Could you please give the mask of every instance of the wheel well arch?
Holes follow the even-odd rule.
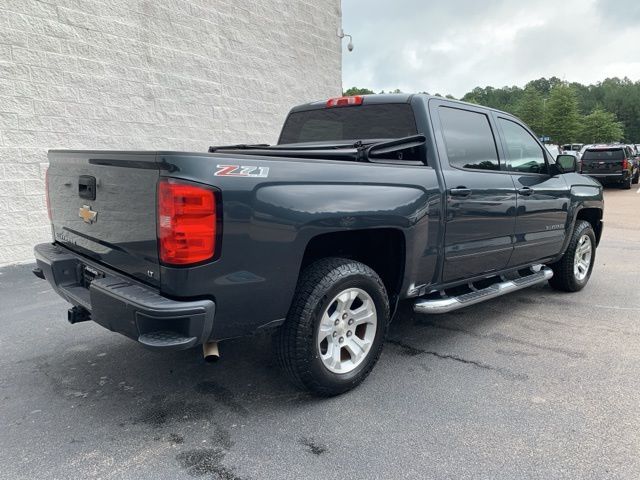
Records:
[[[406,246],[404,234],[401,230],[393,228],[376,228],[372,229],[341,231],[322,234],[312,238],[307,244],[298,275],[308,266],[318,260],[328,257],[339,257],[352,259],[369,266],[380,276],[391,299],[397,297],[402,286],[406,254]]]
[[[598,208],[584,208],[579,210],[576,216],[576,221],[580,220],[584,220],[589,222],[592,226],[594,230],[596,237],[596,246],[600,243],[602,232],[602,219],[603,213],[602,209]]]

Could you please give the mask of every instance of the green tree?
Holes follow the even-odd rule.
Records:
[[[526,84],[525,88],[529,87],[534,88],[538,91],[545,97],[550,94],[551,89],[563,83],[561,79],[554,76],[548,79],[543,77],[539,79],[533,80]]]
[[[343,95],[348,96],[360,95],[375,94],[375,92],[367,88],[363,88],[355,87],[355,86],[348,89],[343,92]]]
[[[600,82],[587,85],[576,82],[568,84],[557,77],[553,76],[549,78],[541,78],[528,82],[524,89],[517,86],[506,86],[499,88],[488,86],[475,88],[463,96],[461,100],[510,112],[522,118],[537,133],[541,135],[557,136],[558,132],[549,130],[548,126],[561,128],[564,133],[567,129],[562,126],[567,125],[569,132],[575,139],[583,133],[575,124],[575,117],[571,112],[567,118],[566,113],[574,110],[570,107],[553,118],[545,118],[545,128],[537,123],[539,104],[531,90],[539,92],[543,98],[549,99],[553,91],[556,95],[569,89],[573,91],[578,109],[578,119],[583,115],[589,115],[597,108],[615,115],[616,120],[622,123],[624,132],[620,139],[629,143],[640,143],[640,81],[633,81],[628,78],[608,78]],[[370,94],[375,93],[367,88],[352,87],[344,92],[345,95]],[[549,116],[558,109],[553,108],[550,100],[546,105],[546,111]],[[559,142],[566,136],[563,132],[561,138],[552,139]],[[394,93],[393,89],[388,93]]]
[[[618,120],[625,124],[624,140],[636,143],[640,142],[640,82],[633,82],[626,77],[622,79],[616,78],[608,78],[598,85],[600,103],[605,110],[615,114]]]
[[[544,100],[542,95],[537,89],[532,86],[527,86],[524,91],[522,96],[516,106],[515,110],[515,114],[521,119],[539,136],[544,135]]]
[[[596,108],[592,113],[588,115],[583,119],[580,131],[580,138],[583,143],[604,143],[618,141],[624,136],[624,127],[622,123],[617,120],[615,114],[605,111],[600,108]]]
[[[580,118],[576,94],[572,88],[566,84],[559,84],[551,89],[549,99],[546,110],[545,133],[549,135],[554,143],[561,144],[575,142],[579,134],[580,124]]]
[[[613,113],[624,126],[623,141],[631,143],[640,143],[640,81],[632,81],[627,78],[617,78],[613,77],[593,84],[585,85],[574,81],[567,86],[575,92],[578,105],[578,111],[580,115],[588,115],[598,107],[607,112]],[[521,111],[525,91],[517,87],[508,87],[496,88],[488,86],[483,88],[477,87],[463,96],[462,100],[503,110],[525,117]],[[548,98],[551,92],[564,84],[558,77],[535,79],[527,83],[524,90],[532,88],[541,93],[544,98]],[[532,122],[528,118],[524,121]]]
[[[511,113],[515,113],[516,107],[523,93],[523,89],[515,86],[511,87],[496,88],[488,86],[484,88],[477,87],[470,92],[464,95],[461,100],[482,105],[493,108],[506,111]]]

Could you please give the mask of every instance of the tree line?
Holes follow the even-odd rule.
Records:
[[[493,87],[477,87],[463,96],[460,100],[502,110],[518,116],[540,137],[550,137],[550,142],[559,144],[572,143],[601,143],[619,141],[627,143],[640,143],[640,82],[634,82],[627,78],[611,78],[587,86],[577,82],[565,82],[556,77],[532,80],[522,88],[517,86],[497,88]],[[345,95],[374,94],[371,89],[353,87],[345,91]],[[401,93],[398,89],[386,93]],[[449,94],[447,98],[455,98]]]

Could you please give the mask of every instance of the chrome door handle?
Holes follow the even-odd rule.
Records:
[[[466,197],[470,195],[471,195],[472,191],[471,189],[464,187],[456,187],[458,188],[453,188],[449,191],[451,196]]]
[[[522,195],[523,196],[529,196],[533,194],[535,190],[529,187],[522,187],[517,190],[518,194]]]

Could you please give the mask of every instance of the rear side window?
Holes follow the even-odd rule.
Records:
[[[510,120],[499,118],[498,120],[502,131],[506,149],[508,170],[523,173],[531,173],[542,174],[547,173],[547,169],[544,152],[542,148],[528,131],[520,125]]]
[[[278,144],[341,140],[392,139],[410,136],[418,134],[412,107],[408,104],[382,104],[368,105],[364,104],[359,106],[316,109],[291,113],[286,120]]]
[[[596,160],[600,161],[613,160],[620,160],[624,159],[624,154],[622,148],[617,148],[613,149],[586,150],[583,155],[582,160]]]
[[[458,168],[488,170],[501,170],[495,141],[488,118],[485,114],[443,106],[438,109],[448,159],[451,166]]]

